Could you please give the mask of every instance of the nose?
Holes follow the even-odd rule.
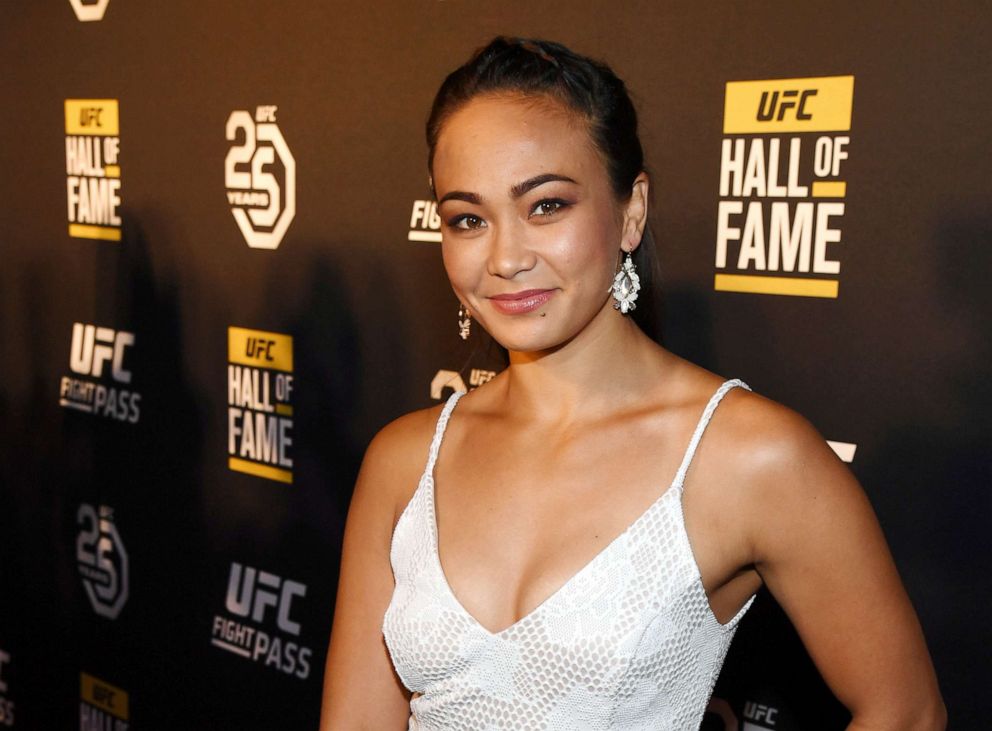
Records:
[[[536,265],[537,257],[529,243],[525,231],[520,227],[506,223],[494,227],[490,239],[490,250],[487,268],[488,274],[510,280],[522,272],[528,271]]]

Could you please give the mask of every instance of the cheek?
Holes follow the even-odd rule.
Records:
[[[573,217],[560,230],[552,247],[555,252],[555,259],[560,262],[570,275],[585,278],[598,274],[612,279],[618,245],[618,234],[608,217],[601,215],[592,215],[587,217]]]
[[[452,245],[442,243],[442,259],[445,270],[453,288],[457,291],[465,290],[471,286],[478,275],[478,263],[471,247]]]

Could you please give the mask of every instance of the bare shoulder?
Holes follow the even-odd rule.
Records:
[[[321,729],[400,728],[409,714],[409,695],[396,674],[383,639],[382,622],[395,588],[391,562],[392,537],[397,517],[416,488],[418,474],[427,456],[433,423],[440,407],[410,413],[395,420],[379,431],[367,448],[352,498],[345,527],[337,596],[326,663]]]
[[[804,462],[834,454],[823,437],[809,419],[793,409],[760,394],[737,387],[726,394],[721,435],[739,445],[737,457],[739,465],[752,471],[792,469]]]
[[[438,405],[405,414],[384,426],[374,437],[366,450],[355,492],[355,500],[369,498],[382,508],[389,504],[393,517],[392,526],[414,492],[426,463],[435,425],[444,405]]]
[[[817,518],[826,525],[875,519],[863,490],[850,470],[839,458],[809,419],[791,408],[759,394],[737,387],[726,394],[718,427],[712,431],[711,451],[721,457],[716,460],[720,476],[733,479],[721,480],[741,524],[749,528],[755,547],[756,559],[760,560],[764,547],[795,538],[788,533],[810,529],[807,519]]]
[[[401,468],[419,460],[422,469],[437,421],[443,408],[441,404],[402,415],[386,425],[374,436],[366,452],[365,461],[375,468],[380,468],[390,465]]]
[[[918,728],[943,728],[945,714],[923,636],[870,502],[850,469],[840,460],[808,418],[782,404],[737,387],[727,392],[698,448],[703,457],[686,496],[696,509],[687,511],[687,522],[694,517],[695,535],[717,538],[698,542],[703,566],[716,581],[743,569],[756,574],[786,612],[831,690],[855,715],[852,727]]]
[[[736,476],[730,483],[750,490],[752,484],[778,484],[773,478],[804,466],[830,464],[843,466],[819,432],[807,418],[789,407],[744,387],[728,388],[713,414],[699,449],[707,453],[700,461],[705,463],[702,469],[714,468],[713,477],[728,477],[731,473]],[[685,407],[685,419],[695,419],[711,397],[728,379],[683,359],[679,359],[673,380],[677,383],[675,394],[667,403]]]
[[[821,481],[799,479],[804,475],[810,476],[820,472],[849,472],[811,421],[793,409],[757,393],[736,387],[727,393],[719,410],[719,424],[713,431],[712,440],[720,447],[717,451],[738,476],[737,483],[750,491],[757,490],[771,497],[783,497],[777,493],[823,488]]]

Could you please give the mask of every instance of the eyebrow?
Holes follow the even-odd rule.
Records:
[[[449,200],[460,200],[477,205],[481,203],[481,198],[476,194],[468,192],[458,191],[452,191],[442,196],[438,201],[438,206]]]
[[[577,184],[575,180],[566,176],[553,173],[546,173],[531,178],[515,185],[510,190],[511,197],[517,199],[537,187],[549,182],[557,181]],[[450,200],[460,200],[477,205],[481,204],[481,197],[475,193],[460,191],[452,191],[442,196],[438,201],[438,205]]]
[[[575,184],[576,181],[566,176],[550,173],[539,175],[517,184],[511,188],[511,196],[515,199],[519,198],[531,190],[548,182],[557,181],[567,182]]]

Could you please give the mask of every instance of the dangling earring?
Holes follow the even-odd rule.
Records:
[[[459,334],[462,340],[465,340],[469,337],[471,325],[471,315],[467,308],[462,304],[460,304],[459,311],[459,318],[458,322],[459,328]]]
[[[635,302],[640,288],[640,281],[629,251],[621,268],[616,274],[611,289],[614,300],[614,308],[620,310],[623,315],[636,308]]]

